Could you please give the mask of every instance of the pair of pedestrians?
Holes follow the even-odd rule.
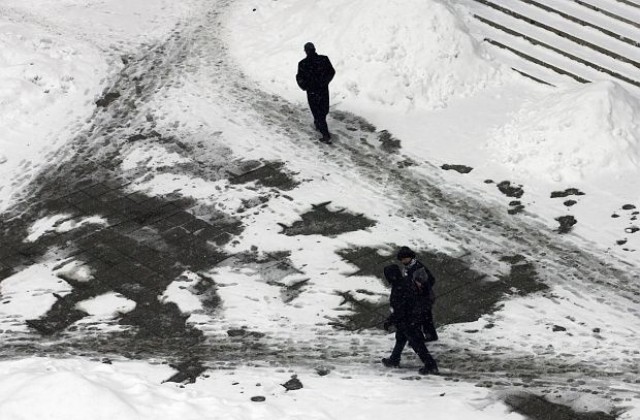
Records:
[[[385,266],[384,275],[391,286],[390,305],[393,312],[385,322],[385,330],[394,324],[396,328],[396,342],[390,357],[382,359],[382,363],[388,367],[399,366],[402,352],[407,342],[425,365],[418,371],[422,374],[438,374],[437,364],[426,347],[425,341],[436,341],[438,337],[433,323],[432,308],[435,298],[433,293],[434,277],[424,265],[416,259],[416,254],[409,247],[401,247],[396,256],[403,266],[403,271],[396,265]],[[307,57],[299,62],[296,80],[300,88],[307,93],[308,103],[314,119],[315,128],[322,134],[320,141],[331,144],[331,139],[326,120],[329,109],[329,84],[335,75],[335,71],[328,57],[317,54],[314,44],[308,42],[303,46]]]
[[[384,268],[384,274],[391,287],[390,304],[392,312],[384,324],[385,331],[392,325],[396,326],[395,345],[390,356],[381,360],[386,367],[397,367],[400,363],[402,352],[407,343],[416,353],[424,365],[419,371],[420,374],[439,374],[437,364],[425,345],[425,341],[434,341],[438,339],[433,321],[432,310],[435,297],[433,290],[435,279],[428,269],[417,259],[414,251],[407,247],[401,247],[397,254],[397,258],[404,268],[394,264]]]

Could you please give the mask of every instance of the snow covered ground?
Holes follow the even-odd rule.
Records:
[[[414,370],[384,371],[376,362],[392,345],[392,337],[379,332],[337,333],[325,324],[344,312],[337,291],[356,291],[362,299],[386,299],[386,288],[373,276],[349,276],[355,268],[338,255],[340,250],[402,243],[455,255],[483,248],[525,253],[549,270],[538,273],[550,292],[509,299],[498,312],[471,323],[446,325],[432,350],[437,357],[469,347],[501,366],[511,358],[529,359],[541,382],[537,387],[578,410],[620,412],[620,420],[640,417],[640,399],[631,368],[638,359],[640,317],[631,296],[638,286],[598,277],[592,266],[576,273],[546,255],[546,242],[574,243],[617,268],[625,260],[632,275],[639,265],[635,213],[624,204],[640,205],[638,178],[640,151],[640,97],[612,82],[548,88],[519,77],[498,63],[467,32],[461,11],[447,1],[319,1],[301,0],[215,2],[185,1],[1,0],[0,5],[0,128],[0,211],[8,208],[48,160],[66,159],[76,146],[64,144],[96,122],[117,120],[116,135],[148,134],[147,127],[179,137],[185,148],[150,138],[95,147],[96,156],[116,148],[123,158],[118,169],[133,181],[126,189],[152,196],[173,193],[192,199],[206,209],[240,215],[245,231],[225,247],[231,254],[288,252],[293,271],[258,263],[233,262],[196,273],[186,271],[158,295],[158,301],[175,303],[191,324],[211,337],[226,339],[230,328],[264,332],[278,351],[300,350],[290,364],[246,361],[211,363],[194,384],[162,383],[176,371],[160,361],[90,360],[81,357],[8,359],[0,362],[0,419],[83,419],[318,418],[396,418],[422,412],[434,419],[524,419],[503,401],[510,387],[483,388],[483,380],[506,381],[482,370],[472,378],[461,371],[480,360],[442,367],[447,376],[416,379]],[[72,259],[60,260],[53,249],[46,259],[1,281],[0,329],[7,340],[32,334],[26,324],[72,292],[72,284],[92,283],[94,272]],[[329,55],[338,73],[331,86],[333,111],[328,125],[339,128],[335,149],[321,150],[313,141],[304,100],[293,79],[306,41],[314,41],[320,53]],[[522,226],[523,232],[541,230],[540,238],[522,243],[496,230],[469,237],[470,226],[478,219],[456,220],[447,209],[436,208],[427,185],[413,191],[412,180],[420,187],[429,180],[470,199],[469,212],[484,205],[506,215],[501,227]],[[235,186],[210,174],[236,158],[283,161],[302,183],[285,193],[275,194],[267,188]],[[127,116],[101,116],[94,103],[132,61],[132,74],[159,78],[158,89]],[[377,222],[369,228],[331,235],[282,235],[282,225],[293,226],[312,205],[328,201],[330,210],[347,209]],[[72,326],[81,331],[120,331],[119,317],[135,310],[137,303],[119,293],[108,292],[75,305],[89,315]],[[401,157],[388,155],[388,164],[367,153],[367,143],[349,139],[338,111],[354,112],[402,141]],[[109,217],[77,218],[63,212],[34,222],[24,241],[31,242],[76,230],[109,226]],[[523,186],[525,213],[507,217],[505,198],[494,185],[504,179]],[[215,314],[207,311],[194,289],[201,274],[215,280],[222,306]],[[168,75],[154,73],[154,45],[169,38],[162,48],[180,57]],[[572,214],[579,221],[570,234],[557,236],[555,217]],[[549,194],[569,188],[584,192],[570,208]],[[335,350],[337,355],[325,363],[304,356],[306,349]],[[470,175],[433,170],[444,163],[472,166]],[[296,299],[284,305],[281,290],[307,281]],[[305,388],[286,392],[282,384],[296,374]],[[389,169],[409,157],[417,164],[403,173]],[[496,258],[478,261],[498,272],[509,271]],[[236,62],[219,62],[227,49]],[[228,79],[241,69],[249,78]],[[568,366],[580,366],[563,376]]]
[[[465,28],[466,15],[456,8],[454,3],[414,1],[400,7],[389,2],[352,2],[345,8],[337,1],[327,1],[311,5],[303,1],[258,2],[242,1],[235,3],[234,23],[231,27],[232,55],[241,63],[249,76],[259,81],[264,88],[301,104],[307,99],[294,83],[295,63],[304,57],[301,45],[314,40],[319,53],[329,55],[338,71],[330,89],[335,109],[346,109],[364,116],[377,126],[383,127],[402,140],[403,147],[412,155],[437,164],[463,164],[474,168],[473,176],[450,180],[473,188],[486,179],[507,180],[524,186],[525,194],[521,200],[529,212],[540,217],[552,228],[556,226],[555,217],[573,213],[578,221],[573,234],[595,243],[599,248],[637,262],[638,236],[628,235],[624,229],[637,225],[630,217],[612,218],[626,203],[639,206],[640,132],[637,122],[640,105],[638,95],[613,82],[601,82],[583,86],[573,84],[555,89],[521,78],[495,62]],[[567,188],[577,188],[585,193],[576,206],[568,210],[557,200],[549,200],[551,191],[563,191]],[[615,244],[626,238],[625,251]]]

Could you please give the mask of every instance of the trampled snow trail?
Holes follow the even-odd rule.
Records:
[[[203,5],[203,13],[177,26],[170,38],[131,58],[112,84],[110,103],[96,109],[91,121],[66,148],[50,158],[55,163],[45,170],[3,224],[4,240],[17,246],[27,235],[27,228],[42,217],[67,209],[66,204],[52,205],[53,200],[74,192],[82,185],[112,182],[115,190],[140,179],[151,180],[164,174],[186,175],[211,181],[224,180],[236,160],[251,156],[263,156],[266,161],[296,156],[284,164],[300,172],[300,178],[319,180],[326,174],[349,181],[350,189],[388,203],[398,202],[397,213],[414,220],[415,229],[433,232],[459,247],[475,270],[498,277],[504,255],[521,255],[534,265],[540,279],[550,285],[560,285],[580,298],[588,288],[590,297],[607,302],[620,317],[638,321],[638,313],[626,311],[640,303],[638,277],[627,263],[591,251],[589,245],[564,240],[529,216],[509,216],[501,205],[480,198],[481,191],[468,191],[448,186],[438,168],[427,162],[412,162],[410,153],[401,149],[396,153],[381,149],[378,134],[362,119],[344,112],[333,112],[332,129],[338,135],[334,146],[327,148],[314,142],[307,109],[266,93],[244,76],[226,52],[224,23],[229,0]],[[329,360],[333,363],[366,364],[376,361],[387,342],[378,332],[347,333],[319,327],[304,338],[291,340],[291,331],[274,332],[260,343],[222,344],[214,340],[194,345],[188,335],[153,342],[159,346],[151,351],[126,343],[141,337],[125,336],[113,341],[98,336],[88,339],[68,332],[39,346],[35,333],[16,333],[5,341],[6,356],[51,352],[89,354],[114,353],[134,357],[139,353],[178,359],[195,357],[215,367],[217,361],[273,361],[277,363],[314,364]],[[536,358],[526,351],[505,347],[463,348],[465,338],[437,347],[443,366],[452,366],[458,375],[474,380],[488,380],[525,377],[535,378],[531,386],[569,388],[562,375],[567,373],[584,375],[592,389],[610,380],[609,375],[622,382],[637,376],[640,357],[635,352],[638,342],[615,343],[628,357],[608,362],[606,373],[601,365],[608,347],[577,355],[557,354],[555,359],[546,359],[543,373]],[[177,165],[173,171],[150,173],[145,167],[122,170],[123,155],[137,139],[156,139],[165,147],[190,160],[191,165]],[[79,240],[100,236],[95,227],[87,227],[69,236],[53,238],[18,268],[36,260],[46,253],[67,257],[77,252]],[[174,263],[196,272],[203,271],[206,267],[181,256]],[[220,140],[218,124],[224,124],[229,135],[250,135],[253,139]],[[204,211],[210,208],[191,201],[188,205]],[[168,199],[170,205],[183,205],[175,195]],[[226,214],[230,227],[239,215]],[[229,257],[223,254],[210,268]]]

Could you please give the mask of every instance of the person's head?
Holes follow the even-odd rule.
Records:
[[[384,276],[388,283],[392,285],[402,279],[402,274],[400,268],[395,264],[390,264],[392,265],[385,266],[384,269]]]
[[[414,258],[416,258],[416,256],[415,252],[408,247],[404,246],[398,250],[397,255],[397,259],[404,265],[409,265]]]
[[[314,44],[310,42],[307,42],[304,46],[304,50],[307,55],[312,55],[316,53],[316,50]]]

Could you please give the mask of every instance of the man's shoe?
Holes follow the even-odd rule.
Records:
[[[383,358],[381,361],[384,366],[387,367],[391,368],[392,367],[399,367],[399,361],[394,361],[388,358]]]
[[[331,138],[332,137],[328,134],[323,134],[323,136],[318,140],[324,143],[330,144],[332,143]]]
[[[422,375],[439,375],[439,371],[437,367],[438,366],[425,366],[421,368],[420,368],[418,372]]]

